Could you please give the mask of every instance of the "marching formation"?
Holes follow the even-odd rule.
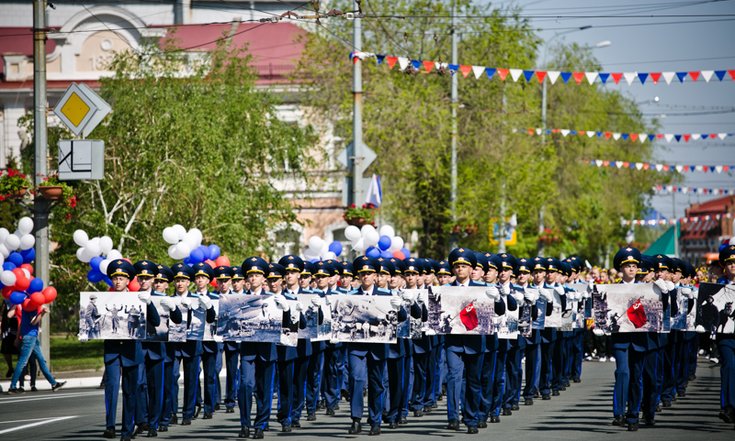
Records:
[[[240,414],[239,438],[261,439],[270,427],[274,393],[277,397],[275,416],[282,432],[289,432],[316,418],[321,409],[327,417],[334,415],[342,398],[349,402],[350,434],[379,435],[384,428],[393,429],[436,409],[438,400],[447,399],[447,429],[473,434],[539,399],[550,400],[581,380],[587,333],[594,339],[609,339],[616,365],[612,424],[636,431],[641,423],[653,427],[658,412],[686,394],[687,382],[694,378],[700,331],[715,338],[722,366],[721,420],[735,423],[735,340],[733,330],[697,319],[696,331],[691,326],[659,332],[621,332],[623,318],[615,317],[613,328],[594,327],[593,302],[604,299],[611,304],[613,293],[589,278],[585,265],[579,258],[517,258],[508,253],[490,254],[456,247],[444,261],[413,257],[405,260],[359,257],[353,263],[330,260],[311,263],[291,254],[271,263],[257,256],[247,258],[240,267],[175,264],[171,268],[145,260],[133,264],[121,259],[111,262],[107,270],[115,291],[123,291],[136,276],[141,291],[122,295],[136,296],[146,305],[144,317],[150,327],[160,326],[162,319],[178,325],[193,320],[192,309],[198,309],[208,325],[218,320],[213,303],[229,296],[270,296],[280,312],[281,327],[293,333],[305,326],[305,315],[318,304],[329,304],[334,295],[386,296],[396,322],[428,323],[441,288],[480,287],[493,316],[535,323],[555,312],[579,314],[582,327],[532,326],[508,339],[499,334],[431,333],[426,327],[390,344],[300,338],[295,346],[259,341],[204,341],[197,339],[164,342],[106,339],[104,346],[105,375],[106,439],[118,436],[115,423],[120,381],[122,377],[122,441],[143,433],[152,438],[176,425],[190,425],[194,418],[213,419],[217,411]],[[633,248],[622,248],[615,256],[614,265],[621,277],[620,284],[648,284],[673,318],[679,305],[691,310],[696,302],[695,269],[683,260],[661,256],[645,256]],[[722,284],[735,284],[735,244],[721,250]],[[641,299],[629,307],[625,319],[638,329],[647,321]],[[475,304],[464,305],[459,321],[466,330],[479,326]],[[226,369],[226,385],[221,389],[219,371]],[[426,290],[428,297],[414,295],[416,290]],[[183,380],[183,397],[179,397],[179,382]],[[585,283],[584,290],[570,288]]]

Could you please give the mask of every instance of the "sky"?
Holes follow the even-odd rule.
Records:
[[[605,71],[644,72],[735,69],[735,0],[698,1],[676,0],[619,0],[615,1],[583,0],[511,0],[491,3],[495,6],[514,4],[523,6],[523,15],[528,16],[546,45],[552,46],[561,41],[591,47],[602,41],[612,42],[609,46],[593,50]],[[686,82],[667,85],[662,80],[658,85],[638,83],[603,86],[619,90],[638,103],[646,118],[658,117],[662,133],[735,133],[735,81],[705,83],[701,78],[697,83]],[[691,141],[687,143],[656,143],[654,159],[662,163],[680,164],[735,165],[735,136],[721,141]],[[652,206],[667,218],[684,216],[684,210],[691,204],[723,196],[679,194],[652,197]],[[683,173],[682,186],[735,189],[735,174],[698,173]],[[615,127],[588,128],[615,131]],[[592,27],[585,30],[570,31],[587,25]]]

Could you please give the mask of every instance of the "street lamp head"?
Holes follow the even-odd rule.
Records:
[[[580,31],[586,30],[592,28],[592,25],[585,25],[580,27],[577,29]]]
[[[612,45],[612,42],[609,40],[604,40],[596,43],[594,47],[597,48],[603,48],[608,47]]]

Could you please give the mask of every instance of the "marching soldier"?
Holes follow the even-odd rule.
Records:
[[[220,349],[221,344],[215,341],[201,341],[201,362],[203,369],[204,383],[203,394],[203,406],[204,410],[203,419],[211,419],[215,410],[217,391],[216,383],[219,383],[219,379],[216,367],[216,362]],[[192,266],[194,273],[194,284],[196,290],[194,294],[198,297],[200,308],[205,309],[207,318],[205,327],[215,322],[216,318],[216,314],[212,301],[219,299],[219,294],[214,292],[209,291],[209,285],[214,278],[214,270],[207,263],[201,262]],[[198,402],[202,397],[198,397]],[[197,380],[197,388],[199,384]]]
[[[730,423],[735,423],[735,334],[731,333],[718,333],[716,339],[720,357],[721,369],[720,367],[721,387],[721,403],[722,409],[719,416],[723,421]],[[719,257],[719,261],[723,268],[725,285],[735,285],[735,244],[731,244],[720,251]]]
[[[162,432],[167,432],[169,425],[173,423],[172,416],[174,391],[172,391],[174,380],[174,374],[173,370],[175,357],[176,342],[163,342],[163,354],[162,352],[163,369],[161,382],[162,400],[162,406],[160,410],[160,418],[157,431]],[[159,264],[157,268],[158,270],[154,282],[154,291],[152,296],[160,296],[165,298],[161,300],[162,313],[161,318],[162,322],[167,314],[169,323],[180,324],[183,319],[181,311],[174,300],[167,294],[169,285],[173,280],[174,275],[172,271],[169,267]],[[151,398],[150,394],[158,392],[149,389],[149,403],[155,402],[155,398]],[[151,406],[149,406],[149,417],[152,416]],[[156,383],[155,377],[152,381],[149,378],[149,383]]]

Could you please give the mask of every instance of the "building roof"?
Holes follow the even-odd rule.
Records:
[[[732,195],[710,200],[699,204],[693,204],[686,210],[686,214],[688,217],[705,215],[710,214],[723,214],[728,212],[732,212],[735,207],[735,196]]]

